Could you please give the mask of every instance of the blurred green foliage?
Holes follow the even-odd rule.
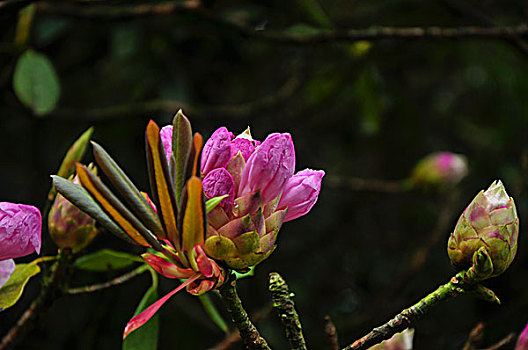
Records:
[[[251,313],[268,304],[267,273],[278,270],[294,292],[309,346],[324,348],[323,315],[331,314],[344,346],[445,282],[453,273],[446,254],[446,242],[458,216],[478,191],[500,177],[517,203],[521,224],[520,244],[517,258],[506,273],[486,283],[503,300],[500,308],[465,296],[441,306],[416,324],[415,343],[417,349],[459,349],[478,320],[486,322],[485,344],[492,344],[513,331],[520,331],[528,320],[528,249],[524,246],[523,223],[527,218],[528,118],[528,53],[512,41],[489,39],[432,40],[390,40],[309,44],[289,44],[249,37],[224,24],[227,20],[257,31],[277,30],[297,34],[317,33],[326,30],[382,26],[465,26],[514,25],[526,20],[526,4],[521,1],[450,1],[419,2],[407,0],[367,1],[323,0],[273,1],[204,1],[202,5],[211,16],[202,16],[191,10],[167,13],[107,18],[82,14],[96,6],[127,8],[137,5],[157,5],[157,1],[109,1],[57,3],[64,13],[41,4],[35,11],[26,42],[15,42],[19,20],[16,12],[0,10],[0,50],[1,186],[2,200],[44,205],[52,175],[71,141],[89,126],[95,126],[94,140],[104,145],[137,184],[148,189],[144,153],[144,129],[150,117],[163,126],[181,106],[195,128],[207,137],[221,124],[237,133],[250,125],[256,140],[274,131],[292,132],[297,154],[297,170],[310,166],[327,172],[319,201],[309,215],[285,225],[279,236],[279,247],[271,257],[255,269],[255,276],[240,281],[240,294]],[[121,346],[121,332],[150,281],[145,275],[118,287],[89,295],[66,297],[57,301],[24,343],[23,349],[115,349]],[[330,178],[356,177],[395,180],[405,179],[418,159],[431,152],[444,150],[465,154],[470,162],[470,174],[457,188],[456,200],[447,200],[448,195],[362,191],[332,182]],[[225,335],[210,321],[196,298],[180,292],[160,313],[160,348],[207,349],[222,340]],[[16,320],[39,288],[38,283],[30,283],[20,303],[0,315],[2,335]],[[266,338],[278,349],[287,347],[279,321],[272,313],[258,324]],[[103,247],[125,251],[131,248],[108,234],[101,234],[88,249],[89,253]],[[76,286],[103,281],[115,276],[108,271],[75,275]],[[409,272],[418,251],[429,246],[416,270]],[[175,282],[160,278],[160,296],[169,291]],[[43,253],[51,254],[56,249],[49,238],[44,238]],[[444,225],[438,224],[440,213],[450,216]]]

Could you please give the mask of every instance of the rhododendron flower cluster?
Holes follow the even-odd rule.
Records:
[[[287,133],[272,133],[262,142],[253,139],[248,129],[237,137],[225,127],[219,127],[205,144],[201,160],[204,193],[209,198],[224,196],[219,205],[208,214],[207,236],[204,247],[205,253],[217,260],[224,261],[230,268],[243,269],[256,265],[269,256],[274,249],[278,233],[283,223],[297,218],[308,213],[317,200],[324,171],[307,169],[294,174],[295,162],[295,151],[291,135]],[[168,141],[171,137],[171,126],[163,128],[161,133],[164,140],[165,150],[169,160],[170,149]]]
[[[157,253],[143,253],[143,258],[154,270],[168,278],[185,279],[184,283],[131,320],[125,330],[125,336],[146,322],[171,295],[184,288],[192,294],[199,295],[221,286],[226,279],[228,268],[243,269],[255,265],[267,257],[274,249],[277,234],[283,222],[297,218],[307,213],[317,200],[324,172],[307,169],[294,175],[295,153],[291,136],[286,133],[272,133],[261,143],[252,139],[248,131],[235,138],[225,127],[219,128],[205,144],[202,154],[202,139],[199,133],[192,134],[190,123],[180,111],[174,119],[173,124],[160,130],[152,120],[149,124],[146,133],[147,162],[151,187],[150,196],[138,190],[116,163],[101,146],[94,144],[94,155],[100,169],[112,183],[121,197],[116,196],[97,176],[82,165],[77,164],[77,175],[81,186],[56,176],[53,182],[59,192],[110,231],[128,242],[153,248]]]

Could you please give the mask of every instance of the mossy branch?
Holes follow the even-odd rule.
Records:
[[[474,294],[491,302],[500,303],[499,299],[495,295],[492,291],[479,284],[473,279],[474,275],[466,271],[462,271],[457,274],[447,283],[441,286],[414,305],[404,310],[386,323],[374,329],[369,333],[343,349],[344,350],[354,350],[367,349],[372,346],[392,337],[395,334],[404,330],[409,327],[417,320],[428,312],[442,301],[450,299],[466,293]]]
[[[269,289],[272,295],[273,302],[273,306],[277,312],[280,319],[285,329],[286,335],[292,350],[307,350],[306,345],[302,331],[302,327],[293,300],[294,294],[290,292],[288,286],[283,278],[277,272],[271,272],[269,279]]]
[[[234,323],[238,329],[241,337],[247,349],[252,350],[271,350],[265,339],[260,334],[249,318],[247,313],[244,309],[236,290],[236,278],[234,274],[231,274],[227,282],[221,287],[219,289],[223,301]]]

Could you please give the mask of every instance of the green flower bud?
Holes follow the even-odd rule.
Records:
[[[59,248],[70,248],[74,250],[78,250],[84,248],[94,239],[98,232],[95,226],[95,220],[83,212],[61,195],[57,194],[48,217],[48,227],[50,235]],[[76,184],[80,184],[76,175],[71,182]],[[90,172],[95,173],[95,167],[89,166]]]
[[[459,269],[470,269],[471,278],[478,280],[499,275],[508,268],[516,254],[519,228],[519,221],[514,201],[507,193],[501,181],[494,182],[486,191],[481,191],[463,212],[458,221],[455,228],[448,241],[448,255],[453,265]]]

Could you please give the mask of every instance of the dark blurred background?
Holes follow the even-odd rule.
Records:
[[[478,191],[500,177],[517,203],[521,224],[520,247],[512,266],[503,275],[485,282],[503,300],[500,307],[464,296],[440,305],[415,325],[415,349],[460,349],[472,328],[481,321],[486,323],[484,344],[489,346],[512,332],[520,332],[528,320],[528,252],[523,235],[528,208],[526,193],[528,162],[528,45],[521,38],[491,39],[332,41],[320,44],[282,42],[260,36],[268,32],[298,36],[317,34],[321,31],[378,26],[439,26],[446,27],[515,25],[526,21],[527,9],[524,1],[347,1],[341,0],[164,2],[157,12],[147,10],[161,4],[155,1],[84,0],[65,2],[41,2],[19,13],[23,1],[3,1],[0,10],[0,188],[1,200],[44,206],[51,179],[69,145],[89,126],[95,126],[94,139],[110,152],[140,188],[148,188],[144,152],[144,130],[149,118],[164,126],[181,106],[197,130],[207,137],[220,125],[240,133],[250,124],[254,138],[262,140],[273,131],[291,132],[296,148],[298,170],[308,167],[327,171],[319,201],[309,215],[285,225],[279,235],[278,248],[270,258],[257,267],[255,276],[239,282],[239,292],[250,313],[265,310],[270,300],[267,284],[268,272],[279,270],[295,293],[308,344],[314,349],[324,349],[323,316],[333,317],[343,347],[427,294],[454,274],[446,253],[446,242],[459,214]],[[115,288],[87,295],[64,297],[56,301],[21,345],[22,349],[119,349],[122,331],[150,282],[146,274]],[[351,178],[397,180],[406,179],[415,163],[427,153],[445,150],[467,155],[471,173],[450,193],[390,192],[367,190],[346,181]],[[196,298],[181,292],[162,308],[159,349],[209,349],[225,337],[208,318]],[[15,68],[28,48],[50,61],[60,86],[60,96],[49,75],[43,78],[45,101],[52,101],[45,112],[21,100],[12,85]],[[38,293],[39,280],[32,280],[18,305],[0,314],[0,334],[4,334]],[[288,348],[278,318],[271,312],[257,324],[275,349]],[[86,249],[88,253],[104,247],[133,252],[130,246],[105,233]],[[74,278],[75,286],[105,281],[117,274],[78,273]],[[43,238],[43,254],[55,254],[56,248],[47,235]],[[174,287],[174,282],[161,278],[161,294]]]

